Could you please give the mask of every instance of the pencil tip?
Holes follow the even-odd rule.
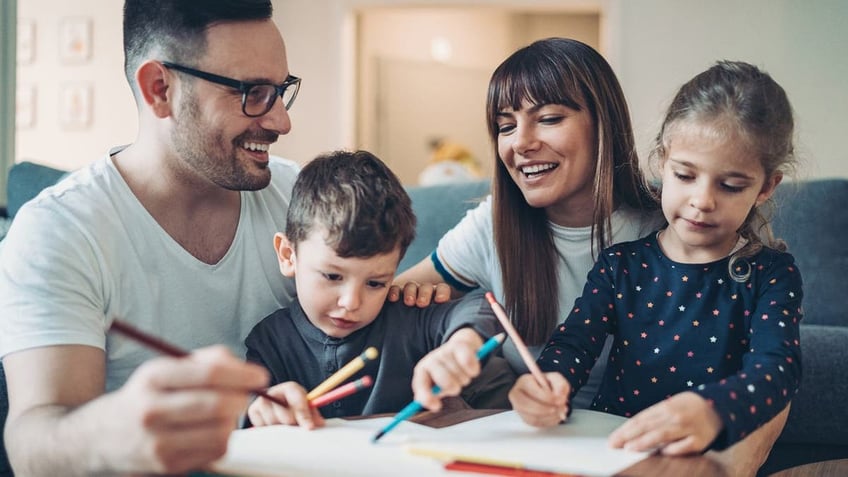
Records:
[[[376,443],[385,433],[385,431],[380,431],[379,433],[375,435],[372,439],[372,443]]]

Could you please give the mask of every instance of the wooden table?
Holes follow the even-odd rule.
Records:
[[[616,475],[622,477],[655,476],[659,477],[700,476],[711,476],[720,477],[728,475],[723,466],[714,460],[704,456],[672,457],[654,455],[645,459]],[[447,406],[444,410],[437,413],[425,412],[417,415],[410,420],[414,422],[432,427],[439,428],[498,413],[505,410],[479,410]],[[792,474],[783,477],[797,477],[810,474]],[[844,473],[840,475],[848,475]]]
[[[771,475],[771,477],[805,477],[828,476],[843,476],[848,475],[848,459],[833,460],[811,463],[784,470]]]

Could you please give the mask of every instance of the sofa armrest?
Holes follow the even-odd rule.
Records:
[[[802,381],[799,392],[792,401],[789,417],[778,442],[787,443],[824,444],[848,446],[848,408],[843,401],[848,393],[848,366],[846,366],[845,351],[848,346],[848,327],[807,324],[802,324],[800,329],[802,352]]]

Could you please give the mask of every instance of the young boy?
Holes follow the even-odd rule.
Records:
[[[289,308],[280,309],[257,324],[246,339],[247,359],[265,366],[270,371],[273,386],[267,392],[287,403],[287,408],[260,397],[251,404],[247,413],[252,425],[295,424],[310,428],[323,426],[323,418],[396,412],[412,400],[413,367],[419,390],[438,384],[445,395],[454,395],[481,370],[475,353],[486,339],[500,331],[495,316],[481,296],[422,308],[386,302],[386,297],[401,258],[414,237],[416,221],[410,199],[396,177],[376,156],[364,151],[331,153],[317,158],[304,167],[296,181],[286,223],[286,234],[276,233],[274,243],[282,274],[295,279],[298,298]],[[310,407],[305,394],[372,345],[379,350],[379,356],[348,380],[371,375],[373,386],[318,410]]]

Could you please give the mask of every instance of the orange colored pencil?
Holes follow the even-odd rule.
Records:
[[[339,400],[371,386],[373,382],[372,377],[367,375],[363,377],[339,387],[310,401],[310,406],[314,408],[318,408]]]
[[[523,361],[540,386],[550,390],[548,382],[544,375],[536,363],[535,359],[530,352],[515,328],[511,323],[504,309],[497,301],[491,291],[485,294],[485,295],[499,321],[509,337],[514,343]]]

